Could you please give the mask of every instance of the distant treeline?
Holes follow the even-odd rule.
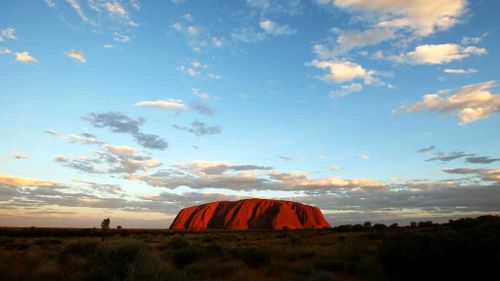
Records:
[[[327,229],[312,229],[290,230],[248,230],[238,231],[232,230],[231,233],[246,232],[279,232],[283,231],[300,233],[301,232],[352,232],[375,231],[393,230],[398,231],[409,229],[438,228],[446,228],[450,227],[454,229],[472,227],[486,223],[500,223],[500,217],[495,215],[487,215],[474,218],[463,218],[455,220],[450,220],[446,223],[435,223],[431,221],[426,221],[412,222],[408,225],[402,226],[396,223],[388,225],[379,223],[373,224],[368,221],[363,224],[349,224],[341,225]],[[97,227],[91,228],[63,228],[33,227],[0,227],[0,236],[9,237],[101,237],[103,229]],[[127,236],[150,235],[172,235],[179,232],[188,233],[207,233],[228,232],[223,230],[187,231],[175,231],[167,229],[153,229],[125,228],[119,227],[106,229],[107,235],[112,236],[117,235],[127,237]]]

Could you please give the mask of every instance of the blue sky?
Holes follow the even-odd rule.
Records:
[[[319,206],[333,225],[370,221],[407,223],[412,220],[438,220],[500,212],[499,121],[500,96],[498,92],[500,26],[495,14],[500,6],[494,1],[298,0],[282,1],[260,0],[234,1],[44,0],[36,1],[2,1],[0,12],[0,158],[0,225],[93,226],[107,213],[114,223],[137,227],[167,227],[177,212],[183,207],[215,200],[233,200],[250,197],[281,198]]]

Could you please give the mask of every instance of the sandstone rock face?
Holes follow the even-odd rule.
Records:
[[[214,202],[182,209],[169,228],[173,230],[202,230],[213,229],[236,230],[265,229],[272,229],[279,230],[286,229],[331,228],[319,208],[291,201],[260,199],[247,199],[236,201],[224,201]]]

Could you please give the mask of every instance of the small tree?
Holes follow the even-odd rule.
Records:
[[[392,229],[396,229],[400,226],[399,225],[398,223],[394,223],[390,225],[389,228]]]
[[[379,231],[385,230],[388,227],[384,224],[377,223],[375,224],[374,224],[372,228]]]
[[[117,227],[118,230],[121,230],[122,228],[121,224],[120,226],[119,224]]]
[[[369,229],[367,228],[371,228],[372,224],[370,221],[365,221],[367,222],[364,222],[363,226],[365,227],[363,228]]]
[[[102,239],[103,241],[105,237],[105,233],[109,230],[110,226],[110,220],[111,219],[108,218],[104,219],[101,223],[101,227]]]

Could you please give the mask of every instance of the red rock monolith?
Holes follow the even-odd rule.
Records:
[[[171,230],[208,230],[212,229],[227,230],[245,230],[272,229],[276,230],[293,229],[331,228],[329,224],[325,219],[319,208],[302,204],[297,202],[281,200],[259,199],[246,199],[237,201],[224,201],[214,202],[182,209],[173,222],[170,227]]]

